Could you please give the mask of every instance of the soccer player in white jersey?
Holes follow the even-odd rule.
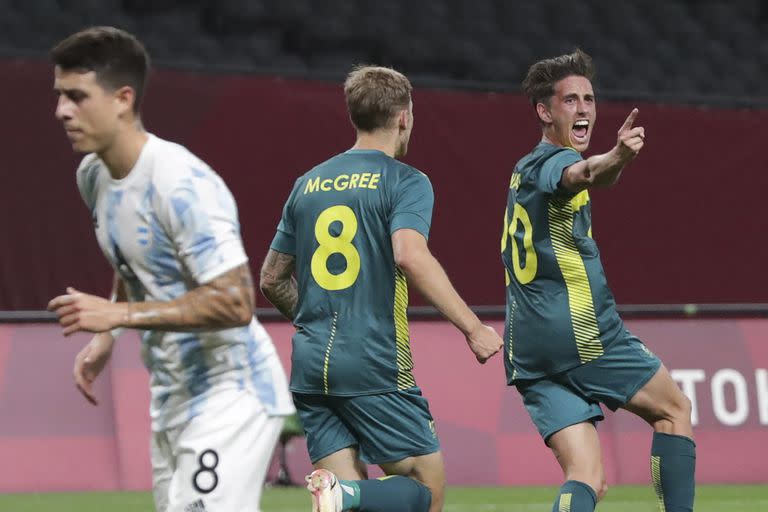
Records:
[[[50,301],[49,310],[56,312],[65,336],[80,331],[97,333],[76,357],[74,369],[75,384],[88,401],[96,403],[91,384],[108,362],[119,327],[139,329],[142,333],[142,357],[150,373],[152,430],[151,453],[155,504],[158,512],[258,512],[262,485],[285,416],[294,412],[284,373],[270,337],[253,316],[254,291],[247,258],[241,242],[235,200],[219,176],[185,148],[144,132],[138,113],[150,60],[142,44],[129,33],[110,27],[93,27],[72,35],[55,46],[51,53],[55,69],[56,112],[75,151],[87,154],[77,171],[77,186],[92,215],[98,243],[116,272],[113,301],[71,289]]]

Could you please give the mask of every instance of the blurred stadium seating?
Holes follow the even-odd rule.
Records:
[[[423,84],[453,81],[492,83],[498,88],[516,88],[527,65],[534,60],[581,46],[595,56],[600,65],[598,84],[604,92],[619,96],[667,98],[673,101],[721,101],[724,97],[749,106],[748,98],[768,97],[768,3],[764,0],[617,0],[537,1],[481,0],[321,0],[0,0],[0,56],[43,56],[54,41],[88,24],[111,24],[136,33],[145,42],[157,62],[183,68],[274,73],[292,76],[337,77],[353,62],[371,62],[395,66]]]

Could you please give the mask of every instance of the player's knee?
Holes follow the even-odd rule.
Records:
[[[442,512],[443,508],[444,500],[444,493],[442,489],[432,491],[434,490],[427,488],[426,495],[424,501],[426,504],[426,508],[423,509],[431,512]]]
[[[597,496],[597,500],[600,501],[604,498],[608,491],[608,485],[605,479],[606,478],[603,478],[600,486],[596,491]]]
[[[407,473],[410,478],[411,478],[425,490],[421,499],[422,504],[427,504],[423,511],[436,512],[441,512],[444,504],[445,474],[441,455],[438,451],[438,453],[416,458],[413,465]]]
[[[415,479],[414,480],[421,488],[418,501],[419,505],[418,510],[426,512],[441,512],[443,507],[444,499],[444,484],[441,482],[432,482]]]
[[[676,426],[685,426],[690,425],[691,420],[692,404],[689,398],[681,392],[678,392],[674,399],[670,401],[670,404],[666,412],[666,419]]]
[[[692,403],[690,399],[686,395],[681,392],[681,396],[679,410],[679,414],[681,421],[685,422],[690,423],[691,419],[692,409]]]
[[[418,510],[426,512],[442,512],[442,508],[443,504],[442,496],[436,497],[432,494],[431,490],[425,487],[419,501],[420,501]]]
[[[597,501],[601,500],[607,491],[607,484],[603,475],[591,478],[582,482],[591,487],[597,497]]]
[[[412,506],[408,508],[408,512],[441,512],[443,503],[442,488],[438,487],[430,487],[428,484],[413,478],[410,478],[415,491],[412,496],[413,496]]]
[[[588,470],[583,469],[576,471],[566,472],[566,480],[572,480],[580,482],[590,487],[594,492],[599,502],[608,490],[605,474],[601,467],[595,467]]]

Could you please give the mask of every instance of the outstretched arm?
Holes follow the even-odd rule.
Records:
[[[65,295],[58,296],[49,302],[48,310],[56,312],[65,336],[80,331],[101,332],[120,327],[168,331],[193,331],[228,328],[246,325],[250,322],[253,314],[254,294],[252,279],[247,264],[243,264],[193,289],[176,299],[165,302],[113,302],[100,297],[84,293],[70,287]]]
[[[609,186],[617,182],[623,169],[635,158],[644,144],[645,131],[643,127],[631,127],[638,113],[638,109],[633,109],[618,132],[618,137],[616,146],[606,153],[592,156],[570,166],[563,171],[561,182],[562,186],[572,192],[578,192],[593,186]]]
[[[392,240],[395,262],[405,274],[411,284],[445,317],[464,334],[470,347],[479,362],[483,363],[501,349],[502,345],[501,337],[491,327],[484,325],[458,294],[444,270],[428,249],[427,242],[423,235],[413,229],[401,229],[392,234]]]
[[[298,300],[298,293],[297,284],[293,274],[295,267],[295,256],[283,253],[270,249],[266,257],[260,273],[260,288],[265,297],[288,319],[293,321]]]

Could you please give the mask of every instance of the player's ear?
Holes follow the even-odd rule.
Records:
[[[129,86],[124,86],[117,89],[113,95],[118,106],[118,113],[122,115],[130,111],[132,111],[135,100],[135,92],[133,88]]]
[[[542,122],[547,124],[552,123],[552,117],[548,107],[546,104],[540,102],[536,104],[536,110],[539,118]]]
[[[407,109],[399,111],[398,118],[398,127],[399,131],[403,131],[407,130],[408,126],[408,119],[409,113]]]

